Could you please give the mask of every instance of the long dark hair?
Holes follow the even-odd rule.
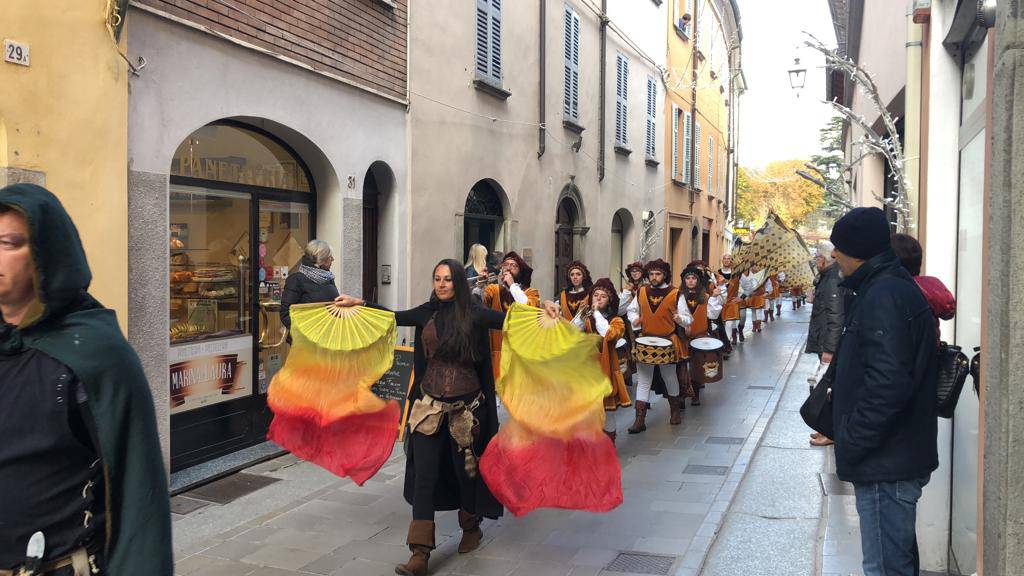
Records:
[[[432,276],[437,274],[438,267],[447,266],[450,270],[454,291],[454,299],[447,302],[441,301],[433,291],[430,300],[436,311],[435,319],[439,336],[437,354],[446,359],[457,361],[475,361],[473,338],[472,297],[462,263],[453,259],[443,259],[435,266]]]

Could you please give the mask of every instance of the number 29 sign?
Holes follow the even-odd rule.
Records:
[[[11,40],[5,39],[3,49],[4,61],[19,65],[30,66],[30,60],[29,45],[16,42]]]

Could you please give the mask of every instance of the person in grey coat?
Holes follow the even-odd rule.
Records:
[[[815,282],[812,311],[806,348],[806,353],[818,354],[820,365],[816,376],[824,373],[826,367],[831,362],[843,331],[844,321],[844,303],[847,290],[839,286],[842,279],[839,268],[832,256],[834,247],[830,241],[820,241],[816,250],[815,263],[819,273]],[[815,432],[811,434],[811,445],[824,446],[832,444],[832,440]],[[817,376],[808,379],[812,390],[817,381]]]

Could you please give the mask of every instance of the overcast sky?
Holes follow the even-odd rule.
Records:
[[[824,126],[832,115],[828,104],[823,103],[825,80],[823,56],[803,45],[803,30],[812,33],[830,48],[836,44],[827,0],[738,0],[744,37],[742,45],[742,66],[749,90],[740,98],[739,163],[746,167],[762,168],[771,161],[807,157],[819,151],[819,129]],[[804,90],[796,91],[790,87],[788,70],[792,68],[794,56],[800,57],[801,68],[807,68],[807,81]]]

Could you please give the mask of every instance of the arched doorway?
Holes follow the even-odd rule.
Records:
[[[566,287],[565,272],[568,266],[574,259],[574,230],[577,225],[577,220],[579,211],[575,201],[569,197],[563,197],[558,204],[556,219],[555,244],[555,283],[556,293]]]
[[[382,284],[387,285],[391,283],[390,270],[381,271],[382,255],[390,252],[390,239],[381,235],[382,230],[386,230],[386,226],[382,226],[387,214],[394,182],[394,174],[386,163],[378,161],[373,163],[367,171],[363,180],[362,239],[362,297],[372,302],[385,302],[381,297]]]
[[[505,218],[502,199],[503,193],[497,183],[489,179],[485,179],[477,182],[472,188],[466,200],[464,211],[463,234],[463,249],[462,260],[467,259],[470,247],[474,244],[482,244],[491,252],[495,251]]]
[[[620,209],[613,215],[611,230],[611,242],[609,272],[608,276],[617,287],[621,288],[621,284],[625,266],[632,261],[634,252],[632,239],[633,233],[633,217],[627,209]]]
[[[292,148],[267,131],[235,121],[221,120],[194,131],[179,146],[172,159],[169,192],[170,309],[169,378],[171,401],[171,464],[172,472],[264,441],[272,415],[266,405],[266,392],[270,381],[283,364],[289,350],[279,308],[285,280],[299,262],[307,242],[315,236],[316,197],[309,169]]]

